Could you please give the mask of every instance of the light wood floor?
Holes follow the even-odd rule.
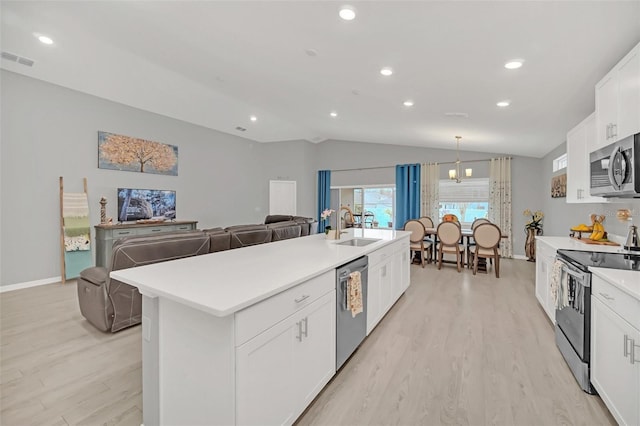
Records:
[[[458,274],[454,266],[446,264],[440,272],[432,265],[411,267],[412,285],[355,354],[298,421],[299,425],[430,425],[446,424],[467,425],[616,425],[599,398],[582,393],[555,346],[553,328],[534,298],[534,263],[504,260],[501,265],[501,279],[483,273],[474,277],[468,269]],[[80,424],[139,425],[142,419],[140,326],[114,334],[102,333],[88,324],[79,313],[75,283],[63,285],[50,285],[0,294],[0,373],[0,425],[49,424],[53,425]]]

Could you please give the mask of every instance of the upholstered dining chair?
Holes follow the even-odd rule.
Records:
[[[458,217],[454,214],[444,214],[443,217],[442,221],[445,222],[454,222],[460,224]]]
[[[476,245],[470,250],[473,261],[473,275],[477,273],[479,258],[491,259],[495,259],[494,266],[496,278],[499,278],[500,255],[499,250],[499,245],[502,237],[500,228],[494,224],[490,223],[482,223],[473,230],[473,235]]]
[[[473,267],[471,260],[471,255],[470,248],[475,245],[475,241],[472,236],[467,238],[467,264],[470,269]],[[471,229],[472,231],[478,226],[483,223],[492,223],[486,218],[478,218],[473,221],[471,225]]]
[[[410,239],[410,253],[419,252],[421,257],[421,265],[424,269],[426,259],[431,259],[432,244],[424,240],[425,234],[425,227],[419,220],[409,220],[404,225],[403,230],[411,232]],[[426,253],[429,253],[428,258]]]
[[[438,225],[436,234],[438,239],[437,247],[438,257],[438,269],[441,269],[444,254],[455,254],[457,263],[458,272],[461,272],[461,265],[464,259],[464,245],[460,244],[462,236],[461,227],[455,222],[449,221],[447,222],[443,222]]]

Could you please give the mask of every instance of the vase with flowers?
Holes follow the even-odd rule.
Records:
[[[525,227],[526,238],[525,243],[525,254],[529,261],[535,261],[535,236],[543,234],[542,222],[544,215],[542,211],[531,212],[531,210],[527,209],[523,212],[523,215],[532,218],[526,222]]]
[[[321,213],[320,218],[321,216],[321,221],[325,222],[329,222],[329,224],[325,224],[324,231],[327,236],[328,239],[332,239],[329,237],[335,234],[332,232],[332,228],[330,224],[330,220],[331,214],[335,212],[335,210],[331,209],[326,209]]]

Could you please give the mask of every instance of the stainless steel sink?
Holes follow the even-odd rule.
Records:
[[[380,241],[379,239],[356,238],[355,238],[348,240],[341,242],[335,244],[339,245],[350,246],[361,247]]]

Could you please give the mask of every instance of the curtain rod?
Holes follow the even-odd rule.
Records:
[[[358,168],[344,169],[340,169],[330,170],[333,172],[356,171],[376,169],[393,168],[397,166],[380,166],[368,167]],[[469,163],[480,162],[491,161],[491,159],[480,159],[476,160],[469,160],[461,161],[461,163]],[[432,164],[444,165],[451,164],[456,164],[455,160],[450,162],[436,162]],[[502,157],[505,158],[512,159],[512,157]]]

